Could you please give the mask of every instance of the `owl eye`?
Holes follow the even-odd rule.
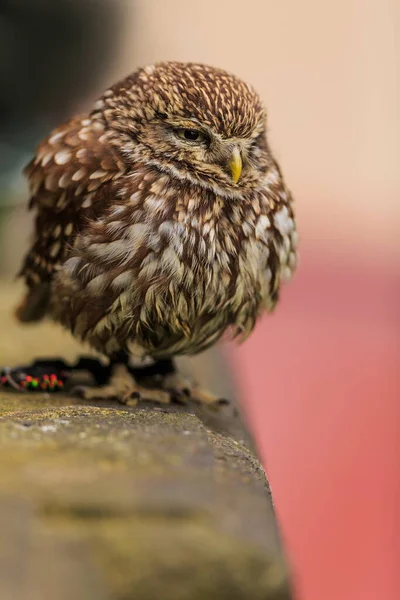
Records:
[[[180,128],[175,130],[176,135],[180,138],[190,142],[202,143],[210,141],[207,135],[200,131],[195,129]]]

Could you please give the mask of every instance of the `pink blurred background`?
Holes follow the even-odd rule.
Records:
[[[254,84],[265,101],[269,114],[270,140],[297,202],[301,260],[296,278],[284,290],[276,314],[265,317],[247,342],[239,347],[224,348],[233,365],[246,410],[253,427],[271,484],[286,544],[294,571],[298,600],[397,600],[400,596],[400,440],[398,310],[399,280],[398,276],[399,124],[399,8],[393,0],[338,0],[333,4],[312,0],[245,0],[203,0],[199,3],[181,0],[137,0],[122,4],[124,15],[112,64],[107,65],[91,96],[75,108],[85,107],[109,83],[142,64],[171,59],[203,62],[226,68]],[[6,231],[2,237],[4,248],[10,244]]]
[[[399,486],[400,447],[399,434],[399,362],[394,303],[396,284],[393,273],[370,269],[363,265],[319,264],[313,261],[312,247],[304,251],[302,268],[274,317],[266,318],[254,334],[234,355],[245,402],[270,480],[288,551],[294,567],[298,598],[306,600],[373,600],[377,599],[394,600],[400,597]]]

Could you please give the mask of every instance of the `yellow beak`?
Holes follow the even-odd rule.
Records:
[[[229,162],[229,166],[232,176],[232,178],[235,184],[237,183],[241,175],[242,171],[242,160],[241,155],[239,149],[235,146],[233,149],[231,157]]]

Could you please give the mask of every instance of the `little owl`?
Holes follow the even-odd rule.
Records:
[[[227,331],[243,339],[251,332],[260,313],[274,309],[282,282],[289,279],[295,267],[297,239],[291,197],[266,139],[266,114],[258,95],[250,86],[223,70],[192,63],[165,62],[142,68],[107,90],[88,115],[74,117],[51,133],[39,146],[35,157],[26,168],[31,193],[30,208],[36,212],[35,237],[20,273],[27,285],[27,294],[16,312],[20,322],[35,321],[47,316],[71,331],[73,335],[110,359],[112,375],[104,388],[85,388],[85,397],[112,396],[129,403],[142,396],[167,402],[173,392],[179,393],[180,380],[171,363],[175,355],[196,354],[214,344]],[[163,392],[139,387],[127,365],[129,357],[151,360],[164,372]],[[191,390],[200,401],[212,401],[210,396]]]

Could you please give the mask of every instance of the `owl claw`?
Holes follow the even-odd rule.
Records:
[[[199,404],[207,406],[213,408],[218,408],[222,406],[230,405],[230,401],[227,399],[219,397],[206,391],[200,390],[197,388],[193,390],[192,395],[193,401]]]
[[[191,401],[198,404],[216,408],[223,405],[230,404],[229,400],[217,396],[209,392],[202,390],[196,385],[192,384],[188,379],[176,372],[169,374],[164,378],[163,386],[170,394],[172,399],[176,402],[185,404]]]

